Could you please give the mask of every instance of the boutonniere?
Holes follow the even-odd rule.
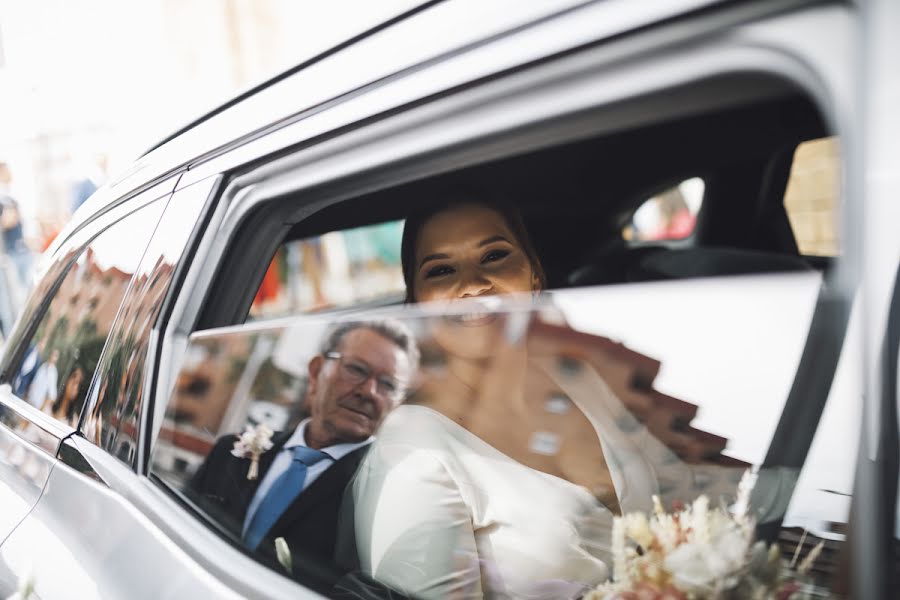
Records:
[[[273,444],[271,440],[273,432],[269,427],[264,424],[260,424],[255,427],[248,425],[245,430],[234,444],[231,454],[236,457],[241,458],[251,458],[251,463],[247,475],[247,480],[253,480],[257,478],[258,474],[258,464],[260,455],[270,449]]]
[[[287,572],[288,574],[292,574],[292,559],[290,550],[284,537],[277,537],[275,541],[276,556],[278,561]]]

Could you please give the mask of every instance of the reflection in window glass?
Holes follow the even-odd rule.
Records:
[[[404,288],[400,258],[400,245],[403,221],[392,221],[375,225],[328,233],[321,236],[285,242],[277,251],[269,266],[251,307],[249,318],[254,319],[286,315],[389,299],[394,300],[402,298]]]
[[[633,215],[630,223],[622,230],[623,238],[632,241],[680,240],[689,237],[693,232],[702,203],[705,185],[703,179],[695,177],[683,181],[677,185],[665,190],[643,202]]]
[[[829,137],[802,143],[796,148],[783,202],[801,255],[836,256],[840,251],[837,229],[840,159],[838,137]]]
[[[68,271],[39,323],[13,381],[14,392],[37,408],[72,426],[76,426],[89,384],[94,373],[107,337],[123,297],[165,203],[157,200],[113,224],[92,240],[68,266]]]
[[[274,556],[274,538],[281,537],[305,559],[294,563],[293,576],[302,581],[317,578],[315,565],[327,564],[332,577],[316,589],[350,588],[359,581],[419,597],[488,596],[575,598],[606,582],[624,563],[663,549],[646,534],[656,495],[663,511],[691,505],[711,519],[703,526],[712,537],[667,566],[670,571],[651,584],[660,586],[709,566],[701,557],[729,551],[729,562],[708,577],[718,581],[749,566],[747,537],[718,539],[728,513],[717,512],[735,504],[743,480],[749,509],[760,525],[782,531],[767,540],[801,561],[810,556],[821,531],[808,524],[834,518],[806,491],[793,498],[798,469],[761,467],[789,394],[822,282],[819,273],[701,280],[558,291],[544,304],[458,303],[444,314],[410,306],[392,313],[414,335],[422,358],[416,376],[405,378],[386,357],[397,356],[390,348],[371,349],[378,339],[347,338],[328,352],[332,324],[304,316],[292,322],[194,334],[153,455],[152,470],[263,560]],[[271,514],[264,512],[276,461],[289,464],[298,444],[329,452],[342,443],[368,447],[356,463],[312,454],[318,478]],[[842,462],[813,460],[804,469],[804,480],[844,491],[855,451],[852,421],[828,418],[821,434]],[[825,558],[807,573],[789,576],[826,595],[835,575],[831,558],[844,539],[843,527],[833,527]],[[385,380],[410,382],[404,403],[377,405]],[[311,508],[325,486],[340,490],[341,509],[324,516]],[[306,548],[300,534],[314,516],[333,546]],[[832,395],[858,395],[859,380],[838,381]],[[314,433],[327,423],[342,434],[323,447]],[[386,414],[371,439],[368,432]],[[356,548],[349,559],[340,549]],[[260,526],[256,514],[270,514]]]
[[[137,446],[140,413],[143,401],[146,364],[151,332],[161,309],[178,261],[196,224],[209,192],[208,186],[198,184],[180,191],[175,199],[169,203],[149,244],[126,297],[102,359],[92,394],[92,400],[82,430],[85,437],[130,465],[133,461]]]

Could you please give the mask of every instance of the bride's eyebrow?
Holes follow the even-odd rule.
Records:
[[[482,247],[490,244],[495,242],[502,241],[511,244],[511,243],[507,238],[502,235],[495,235],[482,240],[478,245],[478,247]]]
[[[420,263],[419,268],[420,270],[424,265],[424,264],[430,261],[439,260],[449,259],[450,257],[449,255],[441,253],[434,253],[436,254],[431,254],[424,257]]]

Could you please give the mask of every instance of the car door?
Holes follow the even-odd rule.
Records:
[[[207,177],[225,172],[228,186],[217,194],[215,210],[201,235],[173,302],[151,328],[150,339],[160,350],[145,355],[156,362],[157,379],[150,381],[122,367],[117,378],[95,376],[78,435],[66,441],[60,451],[61,462],[31,520],[13,534],[9,552],[34,557],[41,550],[29,542],[40,538],[58,562],[69,567],[85,595],[147,595],[171,591],[229,595],[231,589],[248,596],[303,594],[302,588],[252,561],[243,550],[195,510],[165,481],[166,470],[179,473],[203,448],[195,436],[177,437],[166,422],[184,419],[182,413],[167,414],[170,391],[180,394],[179,372],[197,357],[188,344],[188,336],[226,335],[228,331],[198,331],[237,325],[243,334],[254,326],[242,324],[271,258],[291,226],[311,227],[308,238],[357,226],[362,205],[370,208],[386,198],[365,195],[373,190],[391,190],[403,184],[591,136],[607,136],[639,121],[638,115],[659,115],[678,105],[670,94],[686,92],[678,85],[743,71],[748,63],[782,74],[786,66],[810,75],[786,56],[795,50],[793,28],[807,17],[842,39],[853,21],[840,9],[814,11],[729,29],[747,16],[725,10],[702,22],[706,35],[720,25],[734,34],[695,45],[679,22],[659,31],[639,31],[610,52],[604,43],[590,47],[590,54],[565,55],[524,69],[520,55],[496,53],[494,44],[551,50],[571,43],[560,31],[625,15],[621,12],[605,14],[605,3],[597,3],[505,38],[501,36],[437,64],[441,69],[416,72],[438,80],[451,73],[467,86],[424,102],[425,87],[404,85],[404,76],[386,82],[385,88],[362,91],[330,111],[305,116],[273,134],[196,162],[175,197],[197,185],[213,187]],[[828,45],[814,45],[807,56],[833,86],[837,106],[844,104],[848,88],[844,59]],[[804,316],[813,310],[818,280],[808,275],[778,286],[778,276],[768,275],[766,289],[788,290],[803,302]],[[492,57],[507,57],[494,74],[498,79],[469,86],[467,60],[483,65]],[[53,566],[43,565],[34,582],[48,597],[68,592],[47,582],[55,576]],[[754,290],[754,280],[713,282],[726,298]],[[346,200],[353,200],[330,226],[312,219]],[[361,102],[393,109],[373,120],[359,119]],[[85,518],[88,543],[64,529],[67,522]],[[94,544],[116,569],[88,559],[73,566]],[[715,446],[723,441],[713,432],[675,432]],[[76,507],[74,513],[63,513],[68,497],[93,501],[96,508]],[[750,81],[742,91],[779,88],[775,80]],[[698,96],[680,95],[679,100],[720,98],[714,85]],[[164,433],[182,445],[173,450],[154,443]],[[555,445],[551,437],[538,435],[535,447],[546,452]],[[775,57],[771,63],[753,52],[756,45],[767,46]],[[128,355],[108,344],[102,361]],[[801,318],[790,329],[801,343],[806,339]],[[656,398],[673,410],[684,407],[677,398]],[[135,411],[141,391],[154,406]],[[177,569],[178,576],[161,582],[156,574]],[[414,105],[398,111],[396,92]],[[152,561],[162,566],[149,572],[135,566]],[[781,365],[779,383],[789,380],[792,372]],[[636,315],[628,301],[621,301],[618,310]],[[678,336],[673,336],[669,353],[677,358]],[[386,222],[403,216],[401,211],[381,215]],[[622,54],[636,60],[620,71]],[[754,441],[755,462],[766,446]],[[581,35],[596,41],[597,33],[581,29]],[[740,358],[759,345],[742,349],[735,343]],[[240,424],[242,415],[235,411],[229,424]],[[238,363],[232,371],[238,376],[248,370]],[[315,137],[322,133],[334,133],[323,141]],[[257,215],[256,208],[278,207]],[[334,131],[335,123],[353,126]],[[264,367],[263,353],[253,359]],[[679,286],[666,285],[677,297]],[[708,104],[690,105],[701,112]],[[656,103],[641,102],[654,94]],[[717,323],[730,324],[726,314]],[[103,531],[107,522],[115,535]],[[667,324],[678,324],[677,313]]]
[[[31,563],[38,555],[10,551],[16,544],[11,533],[31,512],[47,486],[61,443],[75,432],[88,387],[97,369],[99,358],[132,277],[174,185],[171,179],[129,199],[104,215],[86,224],[61,245],[36,287],[13,333],[3,358],[3,384],[0,405],[2,413],[2,461],[4,468],[2,543],[2,589],[9,594],[27,574]]]

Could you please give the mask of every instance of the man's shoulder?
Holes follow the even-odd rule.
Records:
[[[372,446],[372,443],[367,443],[356,448],[346,454],[335,462],[335,465],[345,465],[354,466],[359,464],[369,451]]]
[[[239,439],[239,436],[235,434],[227,434],[218,438],[215,443],[213,447],[213,451],[224,448],[229,447],[233,447],[234,443]]]

